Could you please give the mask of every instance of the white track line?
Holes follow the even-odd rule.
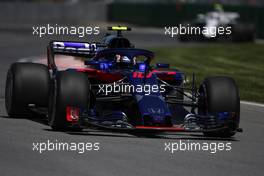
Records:
[[[263,109],[264,105],[264,104],[253,102],[244,101],[240,101],[241,104],[249,105],[253,106],[262,107]]]

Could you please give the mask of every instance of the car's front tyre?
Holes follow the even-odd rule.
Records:
[[[223,123],[223,129],[210,131],[203,134],[206,136],[225,137],[229,137],[233,136],[238,128],[240,115],[240,101],[239,94],[237,86],[235,82],[232,78],[221,76],[217,77],[209,77],[205,79],[200,87],[199,92],[200,96],[199,97],[198,114],[207,116],[212,115],[216,115],[220,113],[231,113],[230,117]],[[216,120],[219,121],[219,119]]]

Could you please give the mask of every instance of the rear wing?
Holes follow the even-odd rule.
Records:
[[[48,66],[48,67],[52,69],[56,69],[56,66],[54,56],[57,54],[73,56],[86,57],[93,57],[98,51],[103,49],[106,48],[106,45],[99,43],[92,43],[82,42],[62,41],[51,41],[48,46],[47,48]]]

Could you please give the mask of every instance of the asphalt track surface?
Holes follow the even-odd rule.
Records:
[[[36,176],[59,175],[70,176],[74,175],[78,176],[87,175],[99,176],[136,175],[168,176],[183,175],[198,175],[209,176],[214,175],[225,176],[230,175],[234,176],[249,175],[263,175],[264,151],[264,108],[260,106],[241,104],[241,126],[245,131],[242,133],[238,133],[235,137],[230,139],[212,138],[205,138],[199,134],[177,134],[163,135],[159,137],[141,137],[125,134],[88,130],[82,133],[52,132],[42,119],[12,119],[7,117],[4,106],[4,89],[6,72],[10,64],[22,58],[45,54],[45,49],[48,39],[40,39],[24,33],[0,32],[0,122],[0,176],[17,176],[32,175]],[[100,142],[100,147],[99,151],[87,151],[83,154],[79,154],[74,151],[46,151],[41,154],[33,150],[33,143],[38,142],[45,142],[48,140],[53,141],[57,140],[61,142]],[[208,151],[176,151],[172,153],[164,150],[165,143],[178,143],[181,141],[185,142],[212,143],[217,143],[222,142],[227,143],[231,142],[232,151],[219,151],[213,154]],[[140,37],[134,36],[136,42],[144,39]],[[148,42],[147,37],[143,41]]]

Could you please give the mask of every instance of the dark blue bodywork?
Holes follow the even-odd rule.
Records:
[[[160,125],[167,124],[167,125],[171,123],[172,114],[171,113],[167,103],[166,103],[165,99],[159,89],[161,83],[159,82],[157,74],[165,74],[163,73],[158,73],[154,72],[150,65],[151,60],[154,56],[153,52],[141,49],[133,49],[117,48],[115,49],[106,49],[99,51],[94,58],[85,61],[85,64],[93,68],[95,68],[103,72],[110,74],[117,71],[123,76],[127,78],[126,83],[135,87],[140,86],[144,88],[155,87],[155,91],[142,92],[136,91],[132,92],[132,96],[136,103],[140,115],[137,120],[138,124],[144,125],[153,124],[158,124]],[[130,67],[117,67],[113,56],[117,54],[128,57],[131,62],[126,65]],[[183,76],[181,72],[179,72],[173,76],[174,81],[181,85],[183,80]],[[133,58],[139,56],[143,56],[147,58],[144,62],[136,63],[135,65],[131,64]],[[168,64],[159,64],[160,67],[168,68]],[[120,118],[124,118],[121,115]],[[122,114],[121,110],[120,114]]]

